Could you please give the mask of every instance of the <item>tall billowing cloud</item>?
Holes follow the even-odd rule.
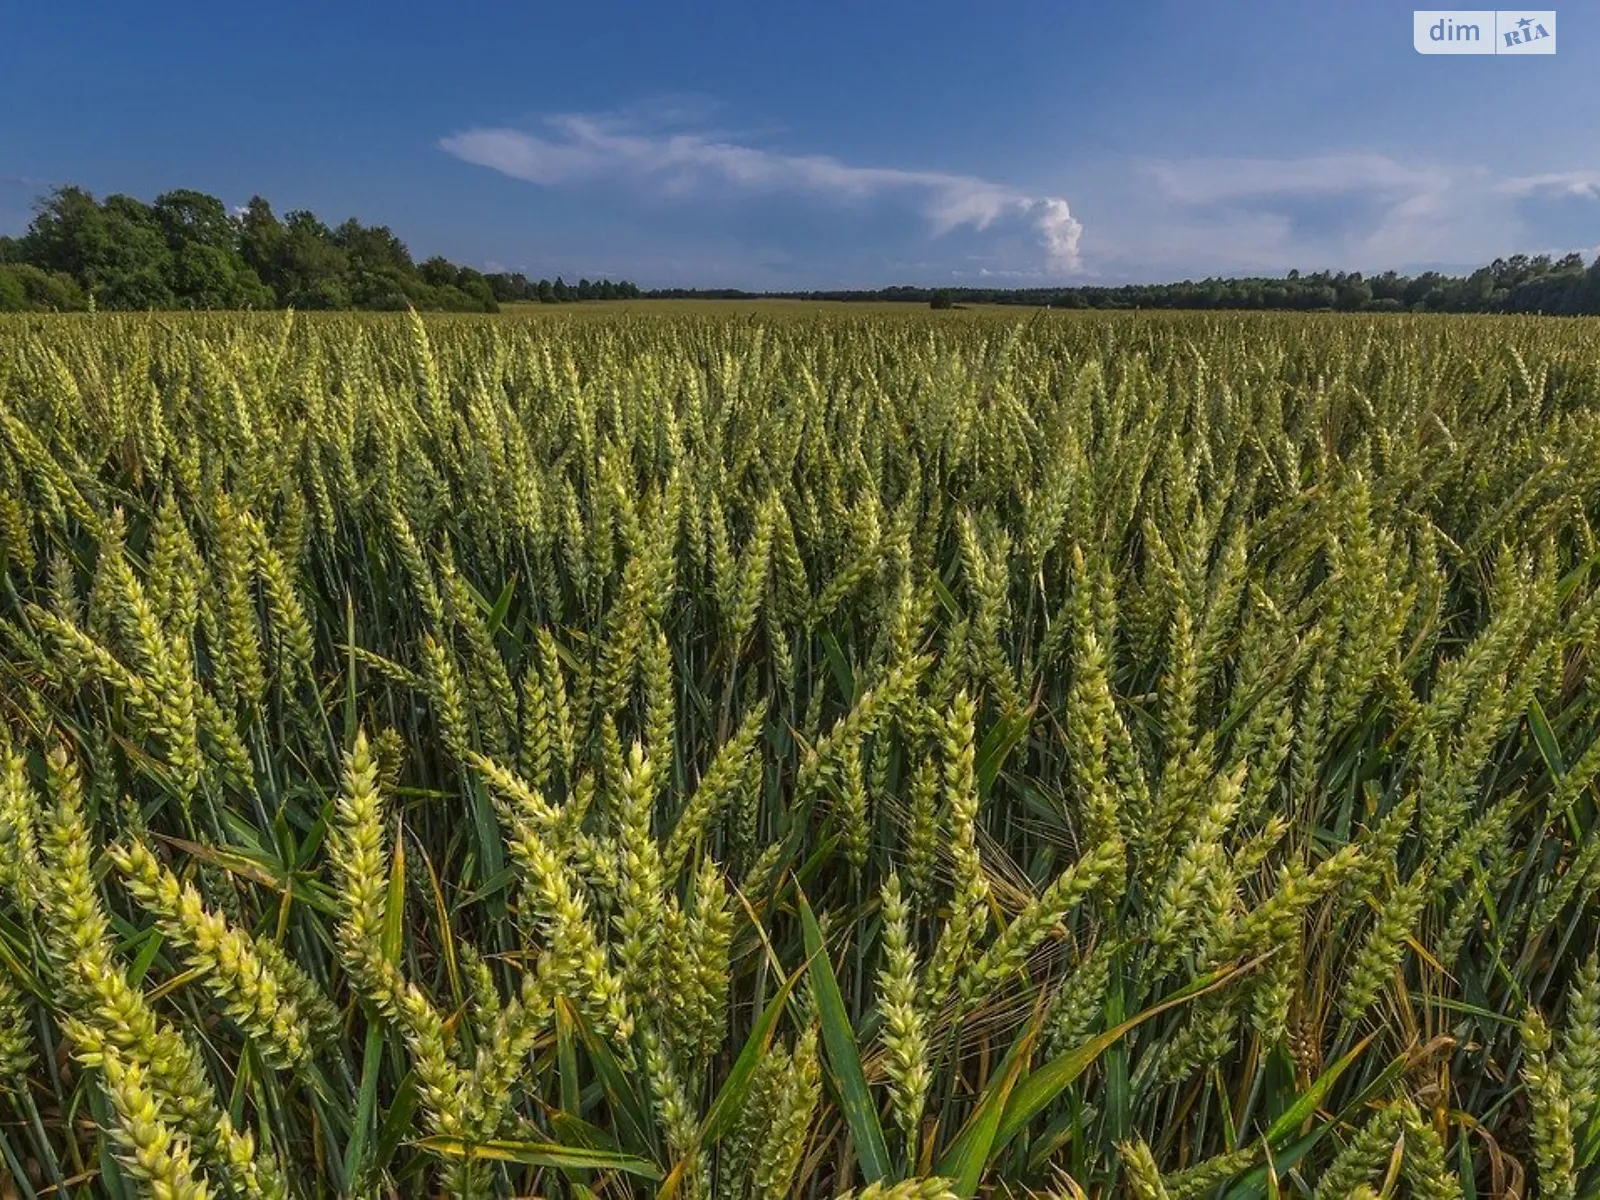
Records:
[[[639,129],[609,118],[570,114],[548,118],[541,134],[510,128],[473,128],[440,140],[440,148],[462,160],[549,188],[621,181],[651,184],[659,194],[686,200],[713,191],[731,194],[805,196],[833,203],[899,200],[917,211],[937,237],[963,227],[982,232],[1007,221],[1022,221],[1035,232],[1049,270],[1067,272],[1079,270],[1082,227],[1063,197],[1031,194],[1009,186],[967,175],[846,164],[830,156],[787,154],[692,132],[655,132]]]

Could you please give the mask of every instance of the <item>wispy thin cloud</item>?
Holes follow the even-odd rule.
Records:
[[[1440,167],[1406,164],[1380,154],[1329,154],[1290,159],[1247,157],[1209,157],[1154,162],[1146,168],[1163,196],[1182,205],[1206,204],[1275,196],[1319,196],[1358,193],[1386,195],[1409,194],[1446,185],[1452,172]]]
[[[1322,266],[1369,270],[1447,264],[1466,266],[1550,240],[1540,235],[1538,214],[1526,205],[1532,201],[1600,200],[1600,170],[1581,169],[1522,175],[1506,174],[1480,164],[1449,164],[1370,153],[1331,153],[1290,158],[1216,156],[1142,162],[1109,219],[1097,231],[1108,258],[1150,270],[1228,272]]]
[[[919,214],[936,237],[964,227],[981,232],[1009,221],[1021,221],[1034,230],[1048,267],[1059,272],[1079,270],[1082,228],[1065,197],[1036,194],[971,175],[848,164],[830,156],[783,153],[702,132],[663,132],[640,128],[612,117],[566,114],[547,118],[540,133],[505,127],[471,128],[440,140],[439,147],[459,159],[546,187],[571,187],[620,181],[652,184],[657,193],[685,201],[713,191],[739,195],[802,195],[830,203],[902,202]]]
[[[1499,190],[1514,197],[1542,196],[1600,199],[1600,170],[1578,170],[1509,178],[1501,182]]]

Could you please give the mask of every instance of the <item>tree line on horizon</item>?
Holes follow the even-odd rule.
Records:
[[[1285,277],[1218,277],[1169,283],[1025,288],[897,286],[878,289],[754,292],[735,289],[657,289],[644,294],[659,299],[796,299],[859,302],[906,302],[946,308],[972,304],[1005,304],[1077,309],[1130,309],[1134,308],[1320,310],[1371,312],[1503,312],[1578,315],[1600,315],[1600,257],[1586,267],[1582,255],[1574,252],[1563,257],[1516,255],[1499,259],[1464,276],[1431,271],[1408,276],[1392,270],[1368,276],[1359,272],[1289,271]]]
[[[218,198],[190,189],[167,191],[149,203],[118,193],[99,200],[82,187],[58,187],[38,202],[34,219],[22,237],[0,236],[0,311],[293,308],[494,312],[504,303],[636,299],[791,299],[920,303],[943,309],[972,303],[1103,309],[1148,308],[1600,314],[1600,257],[1586,267],[1582,255],[1512,255],[1464,275],[1289,271],[1285,277],[1217,277],[1168,283],[1022,288],[895,286],[876,289],[792,291],[689,288],[643,290],[629,281],[538,279],[516,272],[486,273],[436,255],[418,263],[391,229],[350,219],[332,228],[308,210],[293,210],[280,219],[260,195],[233,213]]]
[[[523,273],[486,273],[436,255],[416,263],[405,244],[386,226],[365,225],[353,218],[331,228],[308,210],[294,210],[279,219],[266,199],[256,195],[241,211],[230,212],[219,198],[186,188],[165,192],[149,203],[118,193],[99,201],[84,188],[63,185],[38,201],[33,220],[22,237],[0,237],[0,311],[294,308],[495,312],[502,303],[522,301],[562,302],[637,298],[640,288],[626,281],[529,280]]]

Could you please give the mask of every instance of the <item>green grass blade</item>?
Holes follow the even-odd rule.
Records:
[[[656,1165],[644,1159],[629,1155],[542,1142],[499,1140],[468,1144],[457,1137],[436,1136],[418,1140],[415,1145],[443,1157],[506,1162],[549,1167],[563,1171],[580,1170],[614,1170],[652,1180],[660,1180],[663,1174]]]
[[[820,928],[804,894],[797,896],[807,956],[812,960],[811,983],[820,1019],[826,1056],[841,1103],[844,1117],[857,1158],[868,1184],[888,1179],[892,1169],[888,1147],[862,1066],[859,1048],[824,945]]]
[[[1023,1079],[1011,1093],[995,1141],[996,1152],[1005,1147],[1026,1125],[1084,1073],[1103,1053],[1136,1027],[1159,1014],[1215,989],[1252,964],[1222,968],[1202,977],[1170,997],[1092,1038],[1082,1045],[1057,1057]]]
[[[968,1200],[976,1194],[980,1182],[996,1151],[996,1139],[1008,1100],[1017,1081],[1023,1073],[1041,1024],[1043,1013],[1041,1009],[1012,1045],[997,1075],[985,1089],[973,1113],[953,1144],[938,1163],[935,1174],[952,1180],[951,1188],[961,1200]]]
[[[748,1036],[740,1053],[705,1117],[700,1132],[701,1144],[713,1144],[732,1127],[755,1074],[770,1047],[778,1019],[803,972],[797,970],[789,976],[768,1003]]]

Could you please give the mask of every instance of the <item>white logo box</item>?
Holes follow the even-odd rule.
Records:
[[[1556,50],[1556,10],[1414,10],[1414,48],[1421,54],[1554,54]]]

